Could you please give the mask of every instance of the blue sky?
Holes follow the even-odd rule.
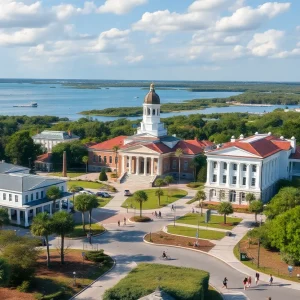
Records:
[[[299,81],[300,57],[300,1],[218,0],[99,0],[92,1],[66,0],[46,0],[42,1],[30,0],[0,0],[0,77],[37,78],[125,79],[170,80],[212,80]]]

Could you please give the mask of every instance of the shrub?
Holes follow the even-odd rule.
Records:
[[[106,174],[105,169],[102,169],[100,175],[99,176],[99,180],[102,181],[107,181],[108,179],[107,175]]]
[[[187,184],[187,187],[193,188],[197,188],[204,185],[202,184],[204,183],[196,182],[191,182]]]
[[[23,292],[25,293],[29,291],[30,286],[30,282],[28,281],[23,281],[22,284],[17,287],[17,289],[19,292]]]
[[[135,216],[129,219],[135,222],[148,222],[152,221],[152,219],[148,217],[144,216],[140,217],[141,216]]]
[[[117,178],[118,177],[116,173],[113,173],[109,176],[112,178]]]
[[[300,265],[300,263],[299,259],[294,256],[292,256],[294,255],[286,252],[281,252],[280,255],[281,255],[281,259],[286,263],[290,265],[292,265],[296,266]]]
[[[97,262],[106,263],[108,261],[108,257],[105,253],[104,255],[104,250],[100,249],[102,250],[96,251],[90,251],[86,252],[86,259],[90,261]]]
[[[46,295],[41,298],[43,300],[57,300],[61,299],[61,296],[62,298],[64,292],[63,291],[59,291],[57,292],[52,294]]]

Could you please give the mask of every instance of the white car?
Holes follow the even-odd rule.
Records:
[[[81,190],[83,191],[79,191],[79,194],[85,194],[94,195],[94,193],[90,191],[86,190]]]

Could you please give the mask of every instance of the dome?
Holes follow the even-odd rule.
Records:
[[[160,97],[156,94],[154,85],[153,82],[150,86],[150,90],[148,94],[146,95],[144,100],[144,104],[160,104]]]

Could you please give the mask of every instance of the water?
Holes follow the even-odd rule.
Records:
[[[73,121],[83,116],[77,113],[81,111],[95,109],[102,109],[112,107],[120,107],[141,106],[147,90],[135,87],[125,88],[118,88],[114,87],[108,89],[104,88],[100,89],[76,89],[65,87],[59,84],[4,83],[0,83],[0,115],[26,115],[30,116],[45,115],[51,115],[61,117],[66,117]],[[156,90],[160,97],[161,103],[176,102],[200,98],[223,98],[240,94],[235,92],[192,92],[182,89],[176,90]],[[167,117],[197,113],[238,112],[258,112],[271,111],[278,107],[285,108],[279,105],[270,107],[248,107],[240,106],[216,108],[216,107],[186,112],[177,112],[160,115],[163,117]],[[32,102],[38,102],[38,108],[24,107],[13,107],[13,105],[23,105]],[[118,119],[114,117],[93,117],[102,121],[108,121]],[[133,117],[132,121],[141,117]]]

